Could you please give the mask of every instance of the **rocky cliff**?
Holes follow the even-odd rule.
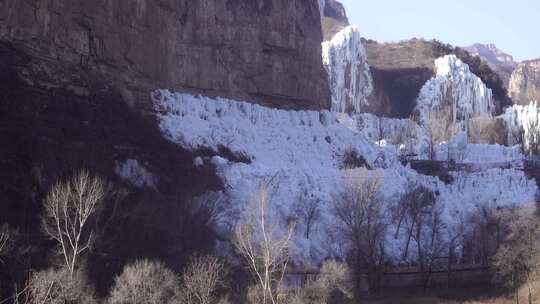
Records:
[[[367,50],[368,58],[368,62],[370,66],[374,84],[374,91],[371,95],[369,101],[373,113],[386,116],[404,118],[409,117],[416,104],[416,99],[420,90],[427,81],[435,75],[434,68],[434,61],[438,56],[434,53],[432,42],[416,39],[395,43],[379,43],[375,41],[366,41],[365,46]]]
[[[320,18],[317,1],[261,0],[208,0],[200,1],[178,0],[155,0],[37,1],[3,0],[0,4],[0,40],[11,42],[14,46],[41,60],[32,72],[42,74],[40,85],[66,88],[80,95],[90,94],[90,89],[75,79],[69,69],[83,69],[119,89],[125,99],[146,108],[149,91],[159,87],[253,101],[280,108],[315,109],[329,108],[330,98],[325,73],[320,62],[322,34],[320,30]]]
[[[478,56],[481,58],[497,73],[503,82],[503,84],[507,89],[508,87],[511,75],[514,70],[518,64],[511,55],[504,52],[499,49],[493,44],[481,44],[478,43],[462,48],[466,50],[472,55]]]
[[[88,263],[99,292],[103,293],[126,262],[142,256],[153,257],[179,267],[191,251],[203,252],[212,246],[214,235],[206,220],[193,213],[192,198],[208,191],[223,189],[212,164],[195,165],[194,158],[217,155],[233,156],[225,147],[215,151],[200,150],[188,151],[164,139],[154,115],[150,92],[158,88],[174,88],[180,91],[246,99],[274,107],[304,109],[330,108],[330,96],[326,73],[322,65],[320,44],[322,40],[320,17],[316,1],[263,0],[102,0],[42,1],[0,0],[0,173],[0,223],[7,223],[29,237],[29,241],[37,247],[19,258],[32,261],[28,268],[40,269],[44,266],[49,244],[44,242],[39,223],[43,198],[52,183],[84,167],[121,188],[128,188],[129,196],[117,205],[106,205],[105,213],[117,212],[112,226],[95,243],[95,256]],[[5,279],[1,270],[3,287],[15,285],[16,278]]]
[[[322,25],[324,41],[331,40],[333,36],[339,32],[344,28],[349,25],[348,18],[344,6],[339,2],[335,0],[320,0],[322,12]]]
[[[518,66],[512,74],[509,85],[509,96],[513,99],[514,103],[522,105],[527,105],[532,101],[540,101],[540,59],[535,60],[525,61]]]

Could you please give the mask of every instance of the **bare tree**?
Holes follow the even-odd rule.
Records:
[[[224,263],[219,258],[212,256],[196,256],[191,258],[189,263],[186,269],[181,276],[182,281],[181,302],[188,304],[208,304],[216,302],[216,290],[224,285],[225,267]]]
[[[379,282],[380,274],[380,267],[384,261],[384,237],[387,225],[384,219],[384,206],[382,201],[377,198],[380,185],[380,175],[376,173],[372,174],[365,168],[346,170],[344,176],[345,183],[343,189],[336,198],[333,208],[333,212],[337,220],[336,227],[339,235],[343,237],[348,246],[352,260],[356,284],[356,290],[360,292],[362,274],[367,272],[370,290],[376,290]]]
[[[526,152],[530,155],[540,155],[540,118],[535,119],[528,119],[526,127],[524,134],[525,139],[524,140],[526,144]]]
[[[429,113],[429,114],[425,128],[428,137],[429,159],[434,161],[436,154],[436,148],[438,144],[445,141],[449,141],[453,135],[457,132],[452,117],[452,113],[449,108],[443,108]],[[450,160],[450,145],[448,142],[448,160]]]
[[[415,232],[415,227],[423,222],[422,216],[424,215],[426,210],[432,207],[435,203],[435,197],[432,191],[425,187],[414,185],[409,185],[409,190],[402,198],[398,206],[397,210],[394,210],[394,221],[396,224],[396,230],[394,236],[396,239],[403,233],[400,231],[404,230],[406,238],[405,247],[403,250],[402,259],[404,262],[409,257],[411,242],[413,240]]]
[[[263,185],[251,203],[249,210],[243,219],[236,226],[234,235],[233,244],[240,255],[245,261],[249,269],[255,278],[257,289],[260,294],[260,300],[262,304],[270,303],[275,304],[280,302],[278,295],[281,289],[285,273],[289,260],[289,244],[294,232],[294,223],[289,223],[285,229],[280,229],[279,222],[271,219],[268,214],[270,199],[267,185]]]
[[[51,188],[46,197],[44,204],[44,214],[42,217],[42,226],[46,234],[52,239],[56,241],[59,247],[59,253],[64,259],[65,265],[71,275],[78,266],[78,262],[81,255],[90,248],[93,238],[93,230],[89,222],[99,205],[103,203],[108,191],[107,186],[103,180],[99,178],[91,176],[87,171],[81,171],[69,180],[59,182]]]
[[[402,199],[397,210],[394,215],[394,219],[396,226],[395,238],[399,237],[401,230],[405,231],[406,242],[403,251],[402,260],[405,261],[409,258],[410,252],[410,248],[413,243],[416,248],[416,259],[420,267],[420,271],[424,274],[424,287],[426,289],[435,263],[442,253],[444,249],[443,243],[441,239],[443,226],[441,218],[440,211],[437,207],[435,197],[432,191],[422,186],[417,186],[407,193]]]
[[[540,274],[540,223],[537,216],[530,208],[511,210],[504,215],[504,221],[508,226],[508,233],[502,244],[499,248],[495,256],[494,263],[498,275],[509,288],[516,293],[516,302],[519,303],[519,296],[517,292],[522,284],[525,286],[528,292],[528,303],[533,304],[533,292],[532,283],[538,279]]]
[[[321,201],[313,196],[313,195],[306,192],[300,196],[295,205],[294,210],[295,216],[304,223],[305,227],[304,237],[309,240],[312,231],[319,220],[321,216],[321,208],[320,210]]]
[[[468,244],[465,258],[470,262],[487,266],[495,254],[502,240],[502,234],[501,227],[504,222],[497,213],[502,211],[499,209],[484,205],[475,212],[470,215],[467,221],[469,225],[468,233],[465,236],[465,242]]]

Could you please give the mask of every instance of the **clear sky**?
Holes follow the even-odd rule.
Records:
[[[482,43],[494,43],[500,49],[512,55],[518,60],[540,58],[540,0],[449,0],[445,1],[437,0],[339,0],[345,5],[350,22],[358,26],[364,37],[382,42],[387,41],[397,41],[414,37],[429,39],[434,38],[453,45],[464,46],[477,42]]]

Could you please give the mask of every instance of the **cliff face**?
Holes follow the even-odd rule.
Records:
[[[339,2],[335,0],[319,0],[321,4],[322,20],[322,25],[324,41],[331,40],[333,36],[339,32],[344,28],[349,25],[348,18],[344,6]]]
[[[365,45],[368,55],[368,62],[370,66],[374,84],[374,91],[371,95],[369,101],[372,108],[372,113],[392,117],[405,118],[410,116],[416,105],[416,100],[421,89],[427,81],[435,75],[433,62],[438,57],[434,52],[431,42],[415,39],[398,43],[378,43],[374,41],[366,41]]]
[[[68,69],[83,69],[109,82],[121,91],[126,99],[146,109],[149,91],[158,88],[165,88],[253,101],[270,106],[285,108],[310,109],[330,108],[330,95],[325,73],[320,61],[322,34],[320,30],[320,18],[317,1],[261,0],[206,0],[200,1],[178,0],[156,0],[38,1],[5,0],[0,2],[0,40],[4,40],[44,61],[44,66],[35,68],[46,75],[42,84],[51,87],[63,87],[82,95],[89,94],[89,89],[74,79]]]
[[[532,101],[540,101],[540,59],[535,60],[525,61],[518,65],[518,66],[512,74],[509,85],[509,96],[513,99],[514,103],[522,105],[527,105]]]
[[[192,251],[202,252],[213,245],[213,233],[190,210],[190,199],[207,191],[222,189],[222,185],[212,164],[196,166],[193,159],[228,152],[188,151],[164,139],[154,115],[150,92],[162,88],[248,100],[279,108],[312,109],[331,108],[327,76],[321,61],[322,35],[317,1],[261,0],[55,0],[0,0],[0,151],[0,220],[34,238],[35,244],[42,244],[39,221],[43,197],[53,182],[83,168],[129,191],[128,204],[121,204],[115,224],[96,245],[96,252],[107,252],[90,261],[89,268],[100,292],[106,291],[125,263],[139,256],[150,256],[175,265]],[[41,270],[44,248],[39,255],[29,267]],[[116,256],[115,261],[108,260],[105,256]],[[15,282],[8,281],[4,286],[13,286]]]

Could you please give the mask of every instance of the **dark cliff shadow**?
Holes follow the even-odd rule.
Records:
[[[31,248],[12,262],[3,274],[3,287],[22,281],[28,269],[39,269],[50,266],[48,259],[52,244],[46,240],[40,229],[39,217],[42,210],[42,200],[50,185],[60,178],[70,176],[75,170],[86,168],[93,174],[101,176],[118,186],[127,188],[130,194],[121,202],[113,221],[112,228],[97,241],[95,250],[88,261],[90,273],[100,292],[104,293],[124,264],[136,258],[149,257],[163,260],[172,267],[181,267],[185,257],[194,251],[205,251],[212,247],[215,235],[208,223],[198,218],[206,215],[193,213],[190,204],[191,198],[206,191],[221,189],[221,183],[211,166],[196,168],[193,164],[194,155],[163,138],[154,115],[133,109],[124,102],[120,94],[109,83],[102,83],[98,74],[78,67],[63,67],[51,62],[30,56],[9,44],[0,41],[0,223],[6,223],[20,231],[22,245]],[[122,181],[115,173],[115,165],[129,159],[135,159],[154,175],[156,182],[155,187],[136,188]],[[85,93],[73,90],[63,82],[61,86],[48,76],[57,71],[69,76]],[[47,76],[39,73],[44,69],[48,69]],[[112,206],[107,206],[104,211],[110,213]]]
[[[387,69],[379,69],[371,66],[371,71],[374,83],[374,88],[373,97],[382,103],[381,108],[377,112],[391,117],[400,118],[408,118],[411,114],[416,105],[416,100],[421,89],[426,82],[433,77],[433,70],[426,68],[409,68]]]

